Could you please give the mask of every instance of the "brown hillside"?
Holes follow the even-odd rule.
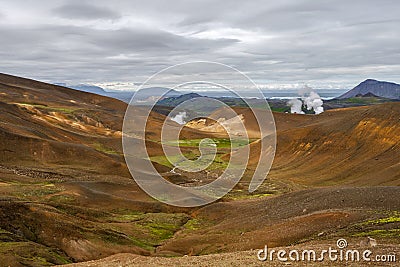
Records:
[[[284,114],[275,114],[278,132],[278,146],[273,168],[270,174],[273,179],[282,179],[305,185],[332,185],[336,184],[357,185],[400,185],[400,127],[400,103],[388,103],[380,105],[366,107],[331,110],[317,116]]]
[[[59,167],[64,166],[102,173],[112,173],[129,177],[122,154],[121,137],[122,122],[127,105],[121,101],[98,95],[4,74],[0,74],[0,160],[1,164],[50,167],[55,165]],[[160,140],[161,128],[166,116],[153,112],[148,121],[148,138],[155,141]],[[193,129],[185,128],[181,135],[185,138],[196,138],[206,136]],[[161,147],[156,145],[158,154],[162,152]]]
[[[234,190],[221,200],[203,207],[192,209],[169,206],[150,197],[138,187],[128,172],[122,153],[121,130],[126,104],[117,100],[8,75],[0,74],[0,263],[6,266],[40,266],[98,259],[119,253],[156,256],[198,255],[260,248],[266,243],[271,246],[284,246],[310,241],[335,241],[338,237],[359,238],[371,235],[392,245],[399,243],[400,211],[399,195],[400,173],[400,136],[400,103],[387,103],[375,106],[333,110],[315,116],[274,113],[277,130],[277,153],[269,177],[253,195],[247,192],[248,175]],[[181,184],[196,184],[215,178],[226,164],[224,158],[229,159],[227,146],[218,147],[218,162],[211,171],[198,173],[174,173],[162,157],[160,134],[165,115],[152,112],[147,122],[146,144],[155,167],[171,181]],[[224,136],[184,127],[180,136],[187,145],[182,147],[183,152],[196,157],[197,148],[194,141],[204,137],[218,138]],[[237,112],[243,115],[246,127],[255,138],[258,134],[258,127],[249,109],[237,108]],[[251,145],[249,174],[258,162],[257,140]],[[169,122],[174,128],[179,125]]]

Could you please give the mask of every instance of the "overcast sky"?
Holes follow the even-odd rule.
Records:
[[[262,85],[284,87],[305,84],[318,88],[345,88],[352,87],[366,78],[372,78],[400,83],[400,1],[378,0],[325,0],[306,1],[298,0],[265,1],[190,1],[186,0],[178,1],[123,1],[11,0],[7,1],[1,0],[0,5],[0,72],[52,82],[81,83],[94,83],[110,88],[130,88],[143,81],[149,76],[168,66],[183,62],[199,60],[214,61],[230,65],[237,68]]]

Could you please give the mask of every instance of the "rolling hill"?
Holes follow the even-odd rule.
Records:
[[[119,100],[0,73],[0,257],[6,266],[39,266],[96,260],[120,253],[137,257],[145,264],[157,259],[147,256],[171,256],[196,255],[257,249],[267,243],[271,246],[285,246],[307,242],[323,242],[344,236],[358,243],[362,237],[371,236],[393,246],[399,245],[400,205],[398,199],[400,180],[400,145],[399,133],[400,103],[385,103],[372,106],[330,110],[319,115],[305,115],[273,113],[277,129],[277,152],[270,174],[260,189],[251,194],[247,193],[249,178],[258,160],[259,140],[251,141],[252,157],[245,177],[225,198],[206,206],[192,209],[168,206],[151,198],[140,189],[131,178],[122,155],[121,140],[122,121],[127,104]],[[184,127],[181,133],[182,151],[192,156],[198,153],[197,146],[201,138],[208,137],[218,140],[218,164],[210,171],[196,174],[184,173],[171,175],[171,166],[162,157],[162,148],[160,142],[161,126],[166,118],[163,114],[152,112],[148,121],[147,146],[155,167],[161,173],[170,175],[166,178],[188,186],[214,177],[224,168],[229,157],[228,143],[224,132],[214,134],[199,128]],[[256,139],[258,127],[250,110],[243,108],[234,108],[242,116],[249,132]],[[119,265],[111,261],[106,266]]]

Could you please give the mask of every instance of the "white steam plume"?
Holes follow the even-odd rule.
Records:
[[[304,114],[304,112],[302,110],[302,106],[303,104],[301,100],[297,99],[292,99],[287,103],[290,105],[291,109],[291,113]]]
[[[323,105],[323,101],[319,94],[315,92],[312,88],[306,85],[303,89],[299,90],[299,95],[301,96],[301,100],[297,99],[293,99],[288,102],[291,108],[291,113],[305,114],[302,110],[303,103],[307,110],[314,110],[315,114],[319,114],[323,112],[324,110]]]
[[[172,117],[171,120],[177,122],[177,123],[182,125],[186,123],[185,120],[186,116],[187,118],[187,114],[184,110],[183,112],[179,112],[176,116]]]
[[[315,114],[319,114],[323,112],[324,111],[323,106],[323,101],[319,95],[319,94],[315,92],[312,88],[306,85],[305,85],[303,89],[299,91],[299,95],[301,95],[305,106],[306,106],[308,110],[314,110]]]

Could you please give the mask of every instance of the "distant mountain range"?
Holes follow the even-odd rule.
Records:
[[[189,93],[187,94],[182,94],[178,96],[173,96],[165,98],[162,99],[157,102],[157,105],[164,106],[174,107],[188,100],[200,97],[202,97],[202,96],[196,93]]]
[[[102,88],[98,86],[83,84],[79,84],[77,85],[67,86],[67,87],[78,90],[86,92],[95,93],[95,94],[104,95],[108,93]]]
[[[151,87],[147,88],[144,88],[138,91],[137,92],[135,96],[136,99],[146,101],[146,100],[150,100],[154,97],[160,98],[160,96],[162,100],[163,98],[176,97],[182,95],[180,92],[173,89],[161,87]]]
[[[342,95],[336,99],[344,99],[356,97],[369,97],[374,96],[383,98],[400,100],[400,85],[395,83],[383,81],[379,81],[372,79],[367,79],[349,91]]]
[[[352,89],[341,95],[327,102],[333,102],[357,97],[365,99],[370,98],[371,100],[380,99],[383,101],[396,100],[400,100],[400,85],[395,83],[383,81],[379,81],[372,79],[367,79]],[[160,99],[159,99],[157,104],[161,106],[172,107],[177,105],[189,99],[199,97],[197,93],[184,94],[176,90],[162,87],[151,87],[147,88],[141,89],[135,97],[139,101],[144,103],[148,102],[152,102],[161,96],[164,96]],[[129,103],[136,91],[107,91],[98,86],[83,84],[71,85],[63,83],[58,83],[55,85],[59,85],[82,91],[109,97]],[[221,92],[214,96],[213,94],[209,95],[209,92],[204,92],[203,96],[213,97],[226,102],[236,98],[234,97],[227,97]],[[271,103],[276,100],[270,99]],[[237,106],[236,100],[233,104]],[[273,92],[278,94],[281,92]],[[219,98],[224,95],[226,97]],[[266,93],[271,95],[271,92]],[[355,103],[349,103],[352,105]]]
[[[101,87],[88,84],[78,84],[74,85],[63,83],[55,83],[53,84],[57,85],[77,90],[91,93],[109,97],[123,101],[127,103],[129,103],[130,100],[135,92],[133,91],[106,91],[102,88]]]
[[[136,92],[134,91],[107,91],[102,88],[101,87],[87,84],[82,84],[72,85],[64,83],[55,83],[53,84],[81,91],[100,95],[109,97],[123,101],[129,103],[131,99]],[[151,99],[155,97],[163,96],[163,98],[170,97],[176,97],[182,95],[181,93],[173,89],[166,88],[162,87],[150,87],[141,89],[135,97],[139,100],[146,101]]]

